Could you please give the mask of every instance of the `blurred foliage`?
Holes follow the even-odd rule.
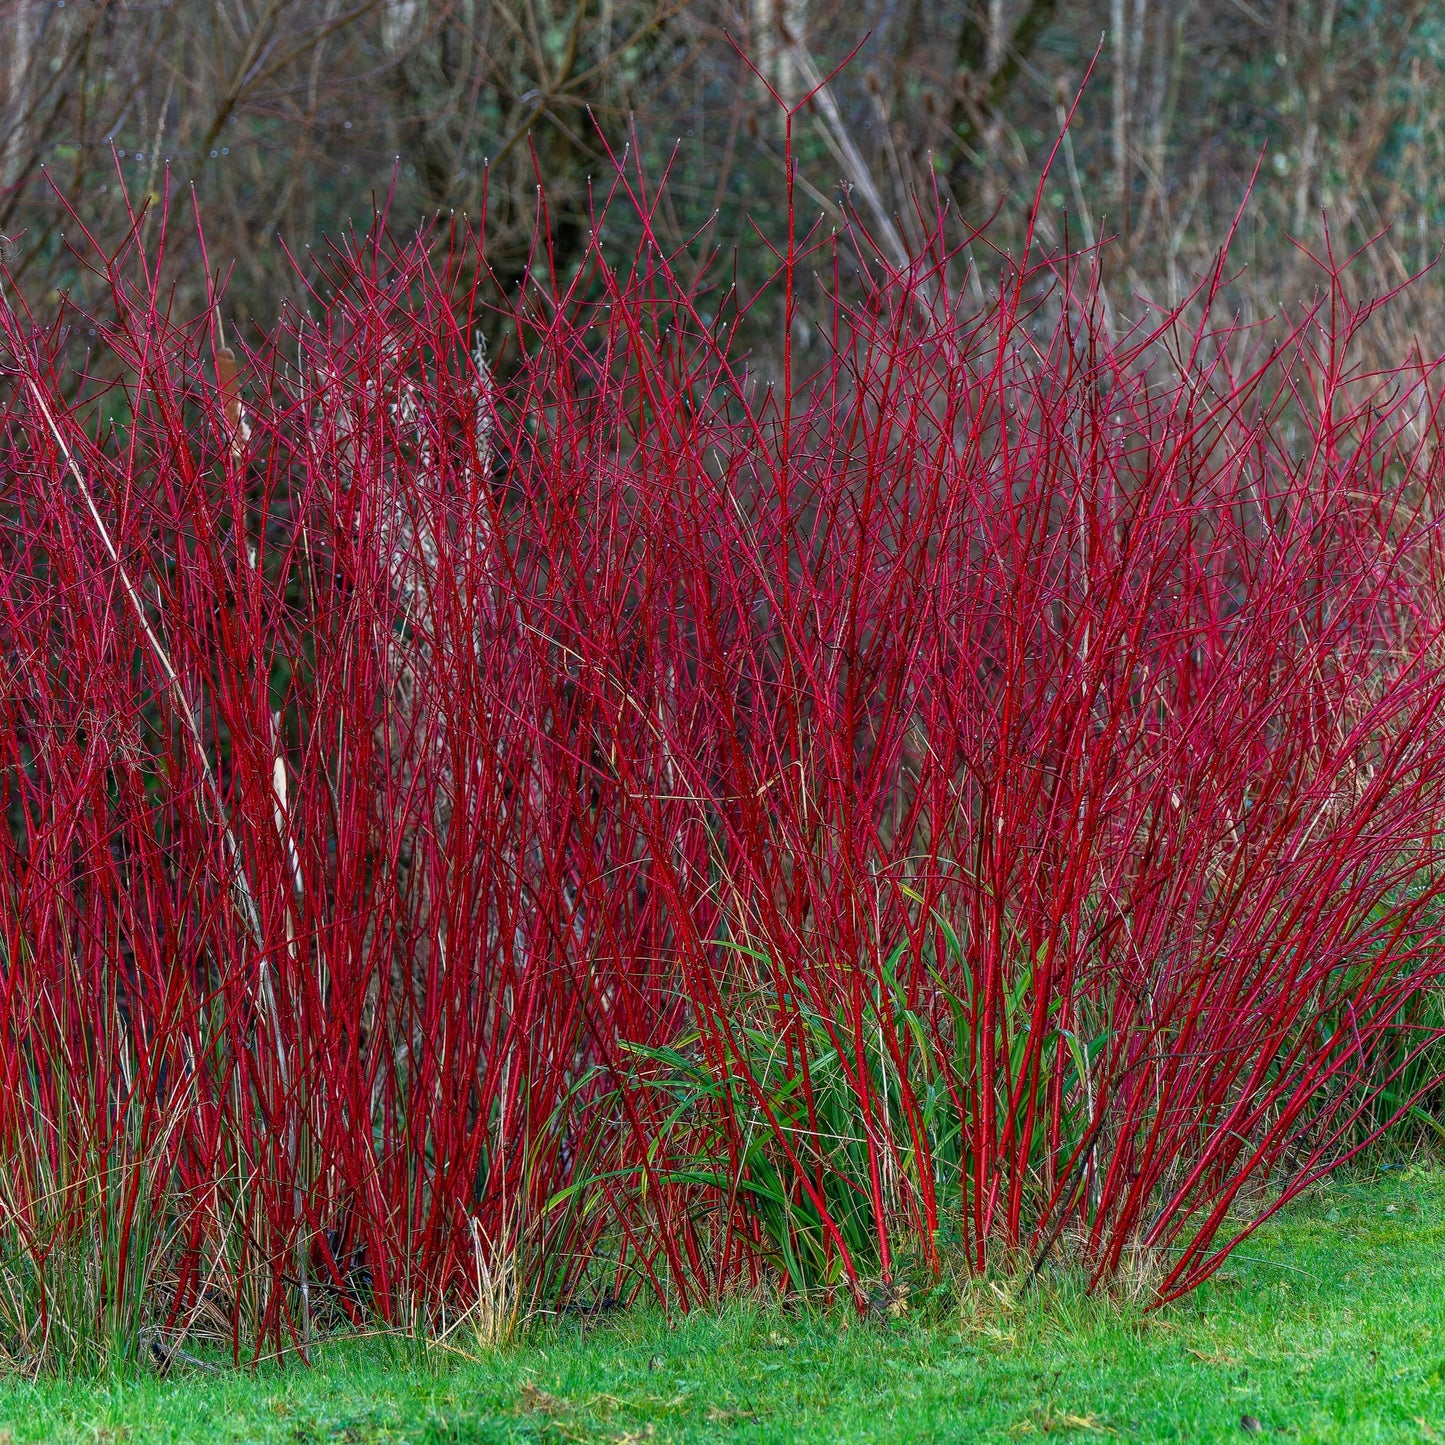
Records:
[[[631,143],[652,176],[670,166],[657,229],[749,292],[764,284],[772,266],[750,225],[776,236],[783,225],[783,101],[799,101],[816,78],[849,61],[794,122],[801,224],[836,224],[851,205],[876,235],[892,226],[906,246],[913,208],[947,204],[970,226],[995,216],[994,244],[1014,244],[1060,125],[1092,66],[1070,133],[1045,186],[1040,235],[1046,244],[1109,238],[1115,293],[1172,303],[1208,264],[1261,164],[1233,255],[1244,269],[1229,291],[1235,315],[1262,317],[1311,290],[1309,264],[1286,238],[1318,247],[1325,215],[1338,247],[1387,230],[1361,274],[1374,290],[1397,284],[1432,261],[1441,208],[1433,179],[1445,154],[1445,12],[1423,0],[960,0],[197,0],[0,0],[0,231],[14,238],[11,272],[31,298],[86,297],[100,284],[71,243],[82,225],[113,247],[133,224],[148,233],[163,195],[184,209],[192,189],[204,215],[212,268],[228,274],[227,313],[243,325],[264,326],[320,277],[305,248],[368,229],[379,206],[400,231],[454,212],[487,217],[491,263],[508,286],[534,261],[570,273],[584,250],[593,207]],[[174,248],[177,308],[195,311],[206,299],[199,252]],[[549,258],[532,253],[542,179]]]

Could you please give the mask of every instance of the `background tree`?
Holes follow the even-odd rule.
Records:
[[[749,215],[775,228],[782,137],[771,88],[790,101],[859,48],[794,131],[807,205],[838,215],[850,196],[907,233],[915,196],[937,194],[969,225],[998,213],[999,239],[1014,235],[1042,160],[1091,62],[1095,68],[1046,196],[1045,237],[1107,238],[1116,287],[1166,301],[1178,298],[1227,230],[1261,155],[1264,163],[1235,253],[1247,265],[1232,300],[1262,316],[1310,282],[1286,235],[1318,241],[1323,213],[1343,241],[1390,228],[1373,255],[1371,285],[1393,284],[1431,260],[1442,127],[1439,78],[1445,22],[1427,0],[1387,6],[1368,0],[952,0],[368,0],[178,0],[164,6],[98,0],[0,0],[5,55],[0,130],[0,231],[19,239],[15,276],[38,272],[53,293],[93,285],[63,237],[78,221],[112,244],[130,224],[120,187],[138,204],[196,189],[217,264],[233,269],[228,304],[239,322],[267,323],[298,288],[292,255],[370,219],[377,204],[403,229],[452,210],[487,217],[490,259],[504,279],[520,274],[534,232],[540,177],[546,181],[552,254],[563,269],[575,263],[589,228],[591,184],[609,175],[608,153],[635,141],[654,170],[671,163],[658,228],[677,243],[698,234],[698,254],[738,247],[741,284],[762,284],[758,248],[745,246]],[[177,305],[200,305],[203,281],[196,266],[177,268]]]

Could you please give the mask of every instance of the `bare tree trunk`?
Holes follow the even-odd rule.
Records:
[[[1322,0],[1317,50],[1309,58],[1309,70],[1305,89],[1306,99],[1305,118],[1294,200],[1294,226],[1297,234],[1303,234],[1308,221],[1314,187],[1315,174],[1319,161],[1320,121],[1320,104],[1333,36],[1337,0]]]
[[[1139,72],[1147,20],[1147,0],[1133,0],[1131,17],[1127,0],[1110,0],[1110,29],[1115,70],[1112,135],[1115,221],[1118,235],[1127,247],[1130,238],[1132,185],[1135,168],[1134,115]]]
[[[1169,142],[1177,109],[1185,54],[1185,29],[1197,0],[1183,0],[1171,13],[1167,10],[1157,14],[1154,28],[1151,83],[1145,137],[1139,162],[1145,170],[1147,183],[1142,209],[1133,233],[1135,244],[1142,244],[1157,210],[1165,241],[1169,245],[1170,199],[1166,178],[1169,168]]]
[[[971,11],[960,29],[954,68],[959,77],[947,122],[953,154],[947,169],[948,184],[964,209],[988,186],[990,145],[998,149],[1004,130],[1004,103],[1017,77],[1055,15],[1059,0],[1027,0],[1007,19],[1002,5],[989,1],[986,11]]]
[[[1115,224],[1123,235],[1127,232],[1129,174],[1128,163],[1128,101],[1125,0],[1110,0],[1110,33],[1115,71],[1112,92],[1112,138]]]
[[[808,21],[808,0],[748,0],[747,10],[753,49],[753,62],[764,79],[786,103],[791,104],[804,92],[804,85],[794,61],[794,47],[805,41]]]
[[[1004,123],[1001,109],[991,109],[984,121],[981,138],[982,159],[980,192],[984,211],[991,213],[1000,202],[1002,194],[1000,173]],[[991,80],[1002,69],[1007,49],[1007,34],[1003,0],[988,0],[984,74]]]
[[[10,49],[6,68],[5,121],[3,149],[0,153],[0,184],[8,189],[20,183],[25,169],[26,120],[30,106],[38,0],[12,0],[12,15],[5,27]]]

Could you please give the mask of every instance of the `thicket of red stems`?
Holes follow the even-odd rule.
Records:
[[[537,279],[504,310],[483,305],[481,239],[458,227],[441,249],[371,237],[329,257],[324,288],[231,378],[210,315],[178,322],[133,250],[110,262],[114,312],[89,321],[123,373],[99,398],[63,362],[70,316],[44,321],[7,292],[0,522],[4,867],[0,874],[0,1147],[8,1270],[58,1311],[47,1263],[79,1229],[147,1261],[146,1318],[176,1328],[220,1309],[238,1347],[368,1316],[438,1330],[515,1267],[525,1300],[556,1307],[655,1294],[686,1308],[759,1280],[866,1291],[924,1266],[1072,1262],[1097,1285],[1140,1267],[1160,1300],[1195,1286],[1253,1220],[1379,1135],[1434,1081],[1443,926],[1438,421],[1425,374],[1349,375],[1354,313],[1327,267],[1319,305],[1265,339],[1162,315],[1111,342],[1100,319],[1090,260],[995,262],[983,301],[942,239],[901,272],[851,235],[779,245],[780,304],[797,308],[787,382],[755,375],[727,340],[741,301],[711,276],[686,281],[652,242],[620,266],[595,251],[572,284]],[[477,338],[514,358],[494,381]]]

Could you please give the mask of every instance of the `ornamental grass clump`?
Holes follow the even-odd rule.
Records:
[[[621,263],[595,242],[579,274],[552,276],[541,243],[526,287],[497,300],[479,233],[355,239],[321,261],[305,306],[254,347],[167,311],[163,255],[94,250],[110,310],[89,317],[112,378],[102,387],[67,349],[68,313],[45,321],[5,287],[0,584],[0,850],[0,1321],[16,1368],[221,1340],[237,1359],[376,1321],[461,1349],[505,1339],[535,1311],[597,1312],[647,1293],[684,1310],[757,1285],[898,1304],[918,1271],[1069,1268],[1095,1287],[1143,1279],[1155,1302],[1187,1292],[1267,1213],[1410,1115],[1438,1081],[1445,801],[1438,434],[1433,372],[1354,373],[1350,341],[1362,322],[1339,267],[1324,267],[1319,304],[1261,336],[1211,322],[1215,287],[1110,339],[1090,256],[995,256],[992,290],[968,284],[942,215],[913,260],[888,263],[861,228],[783,237],[772,291],[751,300],[665,251],[641,179],[619,174],[613,199],[642,239]],[[782,356],[757,366],[729,340],[748,306],[776,305]]]

